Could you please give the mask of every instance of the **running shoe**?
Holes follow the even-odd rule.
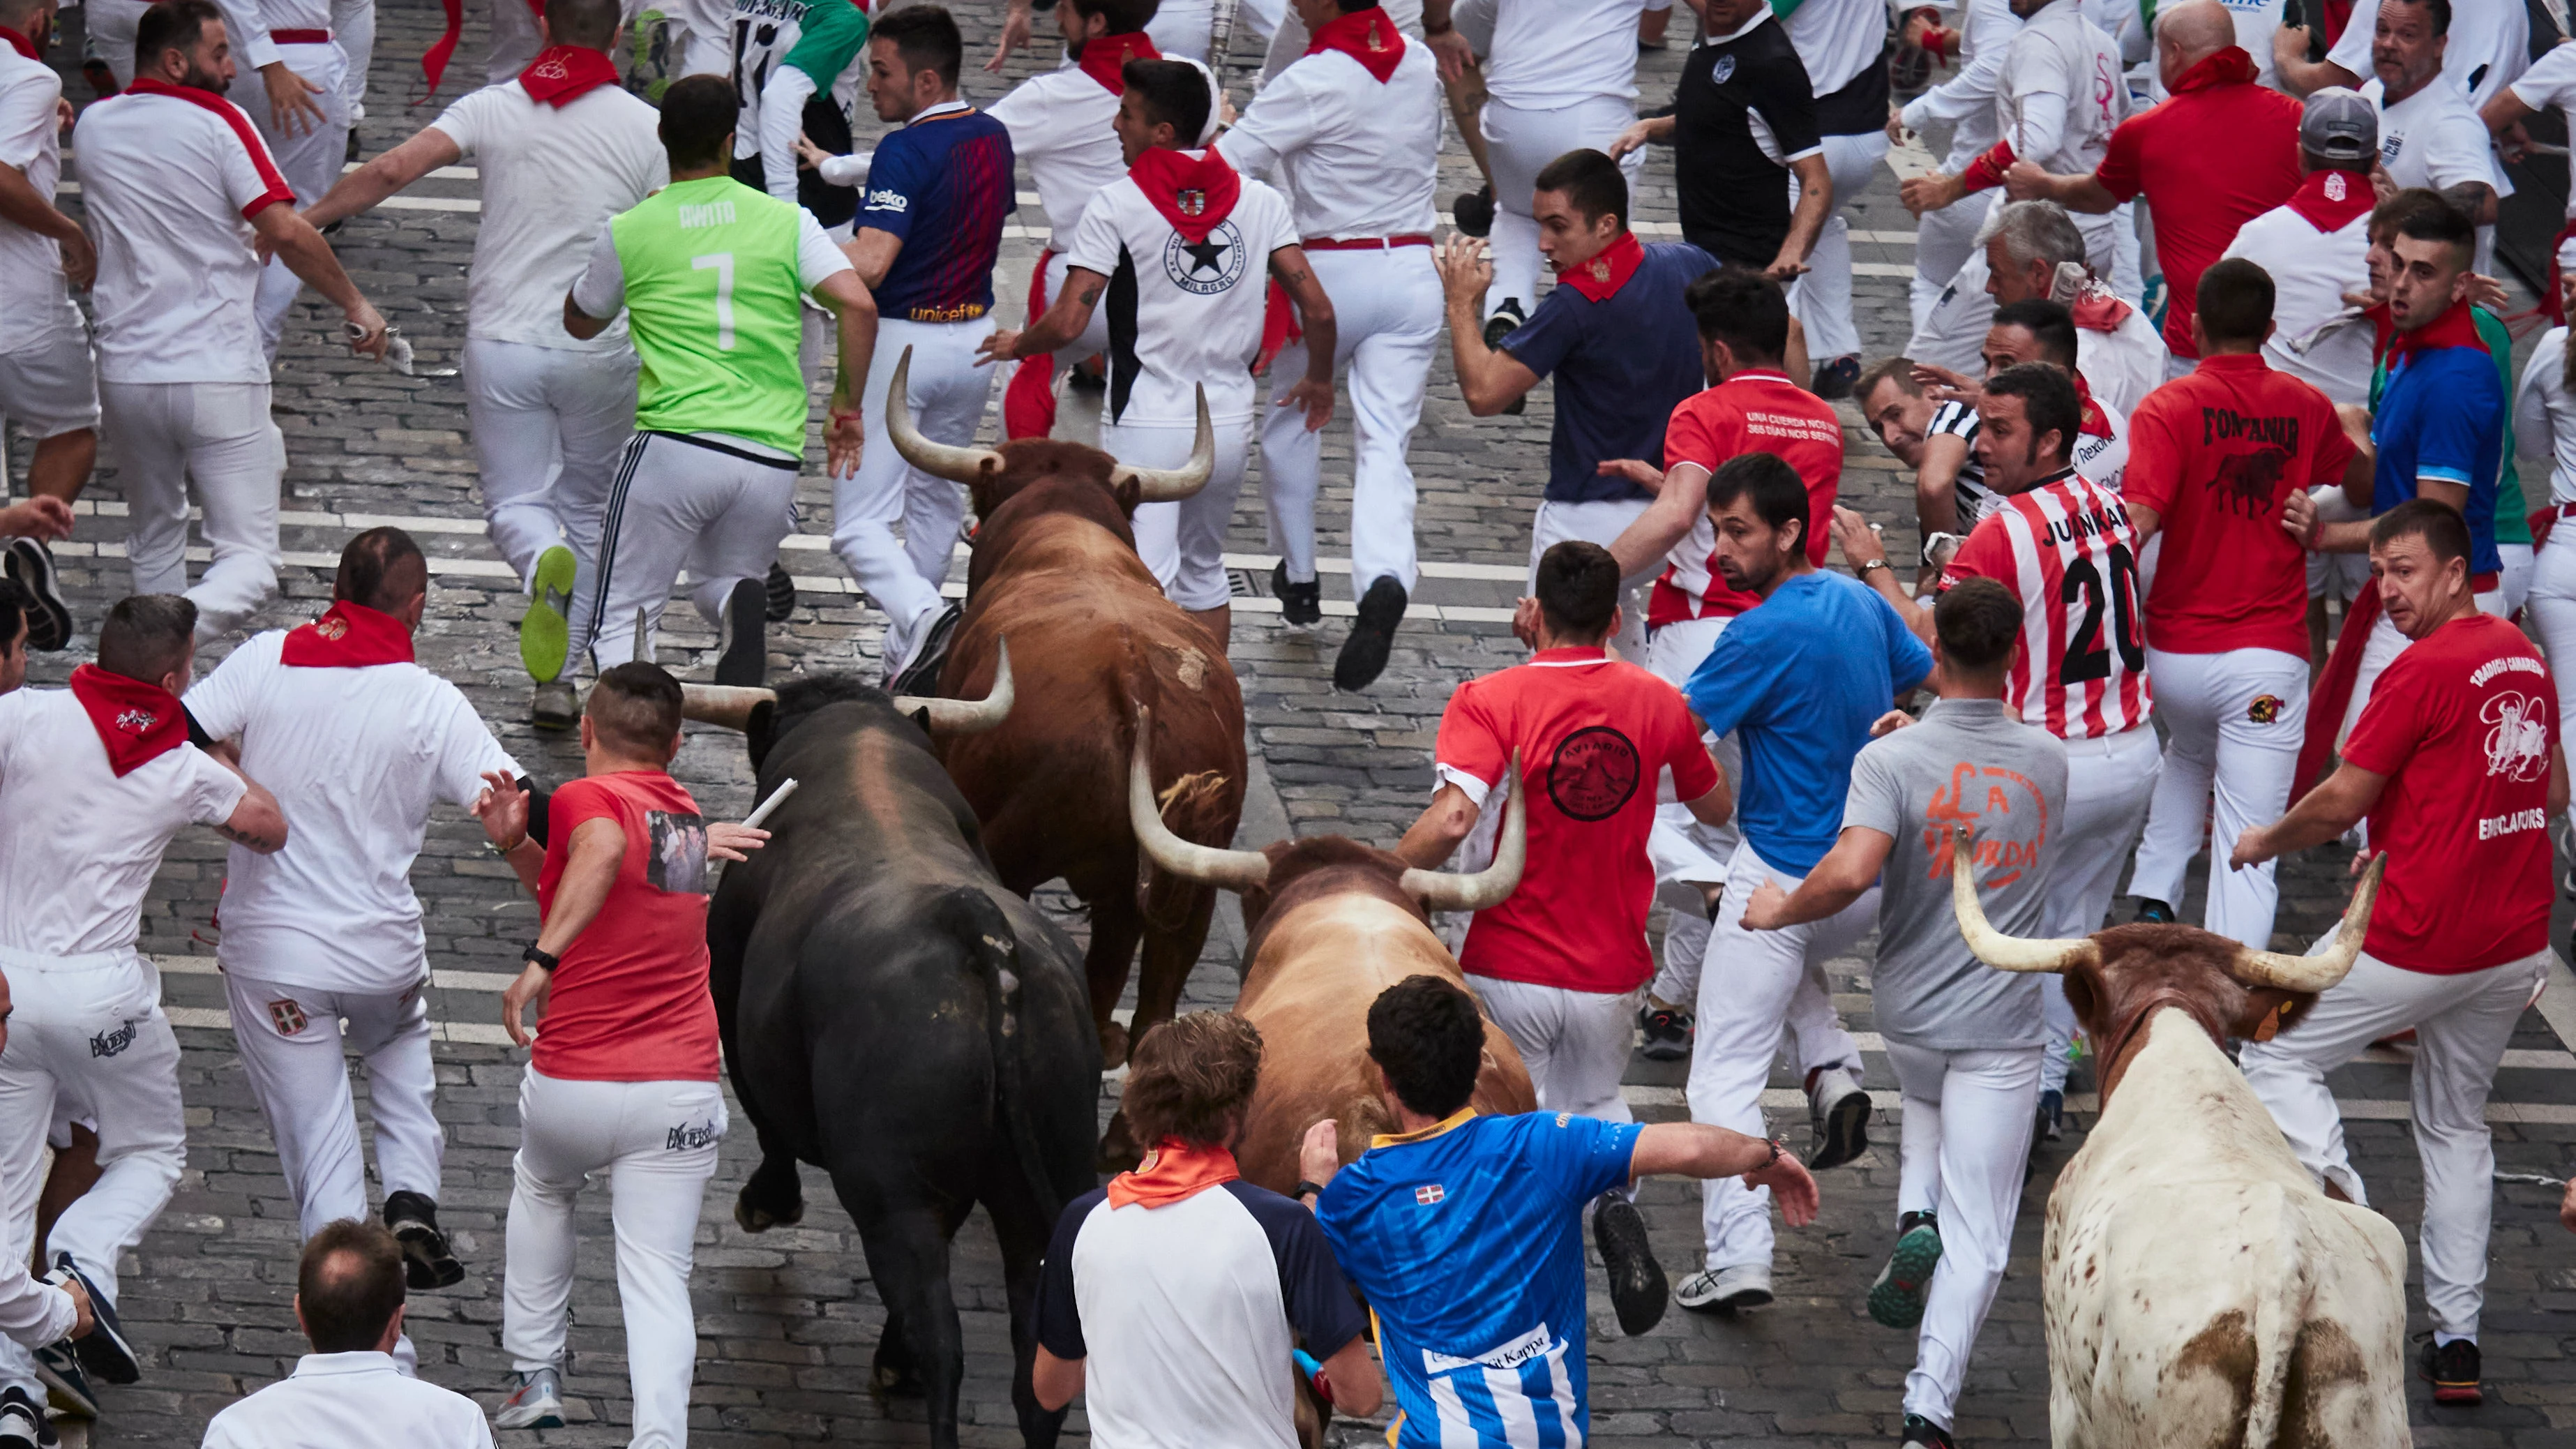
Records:
[[[1818,1068],[1808,1074],[1806,1089],[1810,1100],[1813,1143],[1805,1165],[1813,1172],[1849,1163],[1868,1149],[1867,1126],[1871,1103],[1855,1072],[1842,1067]]]
[[[1956,1449],[1955,1443],[1947,1430],[1918,1415],[1908,1414],[1905,1418],[1900,1441],[1900,1449]]]
[[[1638,1052],[1648,1060],[1673,1061],[1687,1059],[1692,1050],[1694,1019],[1692,1014],[1679,1008],[1658,1006],[1651,1003],[1639,1013],[1643,1039]]]
[[[758,687],[765,677],[766,586],[761,580],[745,578],[737,582],[727,598],[723,613],[721,634],[722,650],[714,669],[714,682],[719,686]]]
[[[1289,579],[1284,557],[1274,568],[1272,583],[1275,595],[1281,600],[1283,621],[1289,627],[1301,630],[1310,629],[1321,621],[1320,580],[1311,580],[1300,583]]]
[[[1632,1202],[1614,1191],[1599,1198],[1593,1216],[1594,1237],[1610,1286],[1610,1295],[1623,1333],[1634,1338],[1648,1332],[1662,1319],[1669,1297],[1669,1282],[1652,1249],[1641,1214]]]
[[[1817,367],[1814,373],[1812,391],[1818,397],[1825,400],[1837,400],[1850,397],[1861,371],[1860,358],[1856,355],[1847,355],[1829,360]]]
[[[573,682],[566,679],[557,679],[534,686],[531,708],[531,724],[536,728],[568,732],[576,727],[580,712],[578,698]]]
[[[792,577],[780,562],[772,561],[765,579],[764,616],[769,624],[787,623],[798,603],[798,594]]]
[[[76,1417],[94,1419],[99,1415],[99,1402],[87,1376],[80,1368],[71,1340],[66,1339],[34,1349],[32,1356],[37,1377],[47,1390],[50,1403],[64,1413]]]
[[[2152,898],[2139,897],[2137,913],[2133,919],[2134,923],[2149,924],[2170,924],[2176,922],[2177,917],[2173,907],[2164,901]]]
[[[1935,1216],[1929,1212],[1909,1212],[1900,1219],[1900,1236],[1890,1256],[1868,1293],[1866,1303],[1870,1318],[1885,1326],[1896,1329],[1910,1329],[1919,1325],[1924,1312],[1929,1283],[1943,1251]]]
[[[954,634],[962,618],[962,604],[951,600],[933,619],[910,661],[892,676],[885,687],[889,694],[923,696],[935,694]]]
[[[2421,1359],[2422,1374],[2433,1386],[2432,1398],[2437,1405],[2476,1406],[2482,1403],[2480,1350],[2475,1343],[2463,1338],[2446,1343],[2427,1341]]]
[[[1700,1272],[1685,1280],[1673,1296],[1687,1311],[1731,1315],[1767,1306],[1773,1302],[1771,1271],[1767,1265],[1751,1264]]]
[[[1493,187],[1489,184],[1475,192],[1462,195],[1454,199],[1451,205],[1453,223],[1461,233],[1472,237],[1485,238],[1490,236],[1495,213]]]
[[[465,1272],[437,1223],[435,1202],[416,1191],[398,1191],[388,1195],[383,1208],[384,1223],[402,1248],[408,1288],[419,1290],[446,1288],[462,1280]]]
[[[558,544],[541,552],[529,583],[529,602],[519,626],[519,652],[533,681],[543,684],[560,679],[569,661],[570,639],[569,611],[578,563],[569,547]]]
[[[12,1386],[0,1392],[0,1449],[44,1449],[59,1442],[42,1409],[21,1387]]]
[[[500,1429],[560,1428],[565,1424],[558,1372],[553,1366],[514,1375],[510,1393],[493,1415],[493,1426]]]
[[[2051,1089],[2042,1092],[2038,1103],[2033,1145],[2041,1141],[2057,1141],[2062,1139],[2063,1092]]]
[[[1335,689],[1346,692],[1360,692],[1376,681],[1388,663],[1393,636],[1405,613],[1408,601],[1405,589],[1392,577],[1380,577],[1372,582],[1359,603],[1356,618],[1337,658],[1333,676]]]
[[[112,1385],[134,1384],[141,1376],[141,1360],[123,1333],[113,1302],[75,1264],[68,1253],[56,1253],[54,1270],[45,1280],[56,1285],[76,1280],[89,1298],[93,1315],[92,1332],[70,1342],[82,1370],[89,1376]]]
[[[23,587],[35,605],[26,616],[28,630],[27,647],[40,651],[58,651],[71,642],[74,626],[73,614],[60,591],[59,578],[48,548],[39,540],[21,537],[8,540],[4,558],[0,558],[0,570]]]

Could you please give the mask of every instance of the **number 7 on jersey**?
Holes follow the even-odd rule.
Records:
[[[715,314],[719,350],[732,351],[736,343],[735,317],[733,303],[735,271],[733,252],[725,252],[692,257],[691,262],[693,270],[715,269],[716,273]]]

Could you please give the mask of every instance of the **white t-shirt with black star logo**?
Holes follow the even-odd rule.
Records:
[[[1100,191],[1087,207],[1067,251],[1069,265],[1108,276],[1111,281],[1102,300],[1111,340],[1109,408],[1112,421],[1188,424],[1195,418],[1195,388],[1204,383],[1212,418],[1220,422],[1245,420],[1256,412],[1256,385],[1250,371],[1263,339],[1270,253],[1298,242],[1288,202],[1277,190],[1245,177],[1234,208],[1200,243],[1187,242],[1128,176]]]

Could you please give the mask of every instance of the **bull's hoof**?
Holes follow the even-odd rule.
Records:
[[[1096,1166],[1099,1171],[1113,1174],[1133,1170],[1141,1160],[1142,1150],[1135,1139],[1123,1111],[1114,1114],[1099,1145]]]
[[[769,1205],[756,1201],[751,1187],[747,1185],[738,1195],[734,1215],[737,1224],[744,1232],[758,1234],[776,1226],[793,1226],[800,1223],[804,1214],[804,1204],[800,1198],[784,1205]]]
[[[1129,1040],[1128,1029],[1124,1024],[1112,1021],[1100,1027],[1099,1038],[1104,1070],[1113,1070],[1126,1064]]]
[[[903,1346],[881,1338],[872,1365],[870,1391],[876,1398],[921,1398],[926,1396],[926,1390],[918,1369]]]

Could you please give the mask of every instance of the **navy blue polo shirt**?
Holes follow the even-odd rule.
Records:
[[[1666,425],[1674,408],[1707,386],[1695,321],[1682,302],[1685,287],[1720,264],[1696,245],[1672,242],[1646,245],[1642,262],[1620,290],[1598,304],[1563,283],[1553,288],[1531,319],[1500,342],[1500,348],[1541,377],[1556,377],[1556,409],[1545,498],[1557,502],[1634,501],[1653,496],[1625,479],[1599,476],[1598,463],[1627,457],[1662,466]]]
[[[873,295],[881,318],[922,322],[966,321],[983,316],[993,305],[992,279],[1005,217],[1015,207],[1014,158],[1007,128],[987,114],[951,102],[953,108],[936,106],[878,142],[855,226],[888,232],[906,243]]]

